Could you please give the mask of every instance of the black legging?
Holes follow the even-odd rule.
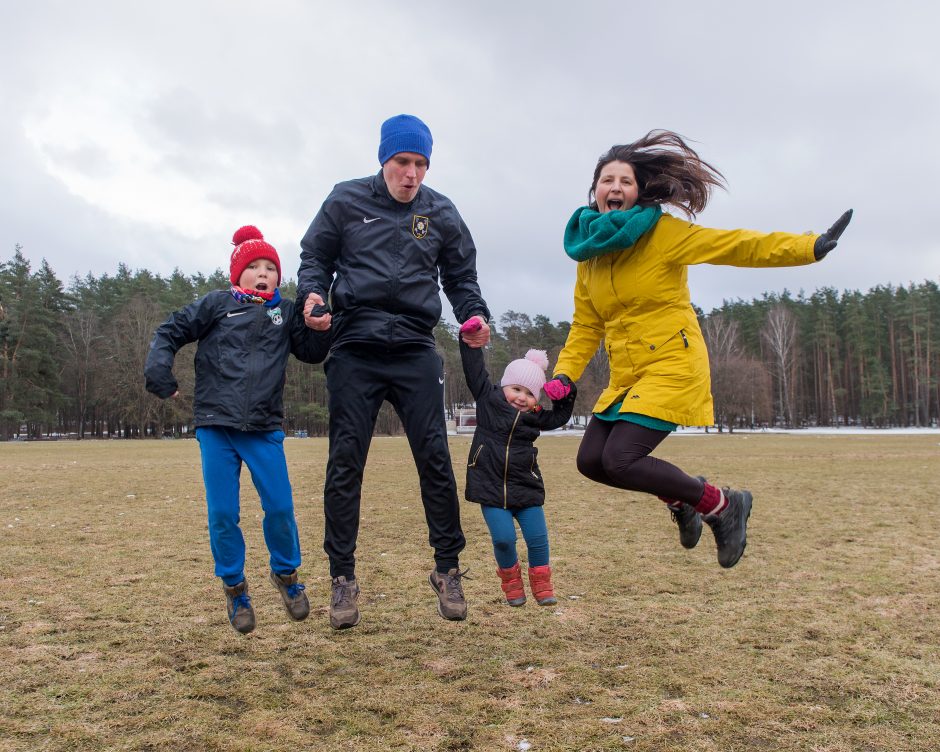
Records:
[[[701,500],[705,485],[697,478],[688,475],[670,463],[648,456],[670,433],[651,429],[626,421],[606,421],[594,418],[590,421],[580,445],[577,457],[577,469],[589,479],[613,487],[653,494],[665,500],[678,500],[694,506]]]

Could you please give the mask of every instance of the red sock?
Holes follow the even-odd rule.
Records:
[[[720,489],[708,483],[705,483],[702,497],[698,503],[694,507],[696,511],[703,515],[712,515],[716,516],[722,512],[727,506],[727,500]]]

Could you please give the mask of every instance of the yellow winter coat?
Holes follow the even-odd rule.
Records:
[[[814,262],[813,246],[817,236],[735,230],[729,231],[700,227],[666,214],[629,249],[609,253],[578,263],[574,298],[575,308],[571,329],[554,371],[578,381],[603,337],[610,365],[610,382],[592,409],[597,414],[622,399],[621,412],[637,413],[682,425],[713,425],[714,419],[707,349],[689,296],[687,265],[707,263],[747,267],[779,267],[803,265]]]

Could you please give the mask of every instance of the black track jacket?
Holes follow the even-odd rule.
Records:
[[[329,332],[316,332],[305,326],[302,314],[291,300],[283,300],[274,308],[235,300],[230,292],[218,290],[210,293],[171,315],[155,332],[145,364],[146,389],[158,397],[166,398],[177,392],[178,384],[172,373],[175,354],[187,343],[198,341],[195,363],[194,413],[196,426],[220,426],[251,431],[266,431],[280,428],[283,420],[283,388],[285,383],[287,358],[291,352],[303,362],[318,363],[323,361],[329,349]]]
[[[301,308],[309,292],[319,293],[330,305],[333,316],[333,347],[349,344],[379,345],[389,349],[403,345],[434,345],[433,330],[441,317],[440,287],[453,307],[455,318],[461,323],[476,314],[491,317],[477,283],[476,250],[469,231],[452,202],[443,195],[423,185],[411,203],[400,203],[390,196],[381,172],[374,176],[338,183],[328,196],[301,241],[301,262],[298,274],[298,303]]]

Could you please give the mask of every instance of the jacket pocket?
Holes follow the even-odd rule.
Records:
[[[337,276],[328,294],[327,299],[332,309],[337,310],[347,309],[353,307],[357,304],[357,297],[347,274],[341,276]]]
[[[482,442],[476,449],[475,451],[471,450],[471,454],[468,463],[468,468],[475,468],[480,455],[484,448],[484,444]]]
[[[530,475],[540,482],[542,480],[537,463],[537,449],[532,455],[531,459],[530,470],[529,469]]]
[[[668,362],[675,365],[690,366],[690,350],[688,337],[683,328],[677,328],[673,325],[667,329],[652,329],[644,332],[635,339],[626,342],[626,349],[636,369],[640,370],[654,363],[661,363]]]

